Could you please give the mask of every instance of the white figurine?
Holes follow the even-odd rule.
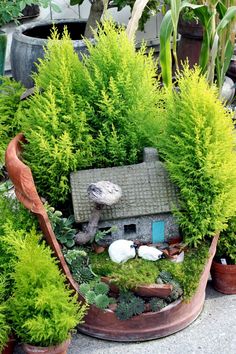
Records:
[[[120,239],[122,240],[117,240],[111,243],[111,244],[108,249],[108,252],[110,257],[113,262],[119,263],[123,263],[130,259],[135,257],[136,256],[136,252],[134,242],[132,241],[126,240]]]
[[[155,261],[161,258],[163,252],[159,250],[154,247],[144,246],[140,246],[138,250],[138,256],[146,260]]]

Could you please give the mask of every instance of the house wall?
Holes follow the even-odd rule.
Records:
[[[117,239],[138,240],[142,242],[153,242],[152,232],[152,228],[153,222],[162,221],[164,222],[164,241],[168,241],[172,239],[176,238],[180,236],[178,226],[175,219],[171,213],[163,213],[163,214],[144,216],[129,218],[119,219],[112,221],[104,221],[99,223],[99,230],[111,228],[113,226],[117,228],[116,231],[113,231],[110,236],[109,234],[104,237],[104,243],[109,244]],[[84,230],[87,224],[83,224],[83,228]],[[136,232],[134,232],[134,224],[136,227]],[[155,235],[160,237],[162,235]]]

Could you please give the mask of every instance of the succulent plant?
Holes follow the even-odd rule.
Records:
[[[126,320],[132,317],[133,315],[132,309],[129,307],[128,303],[122,302],[119,302],[115,311],[115,313],[118,319],[122,320]]]
[[[118,300],[118,304],[115,312],[117,317],[121,320],[125,320],[139,314],[143,313],[145,309],[145,304],[144,300],[140,297],[134,295],[133,293],[129,292],[121,292],[119,297]]]
[[[153,297],[150,301],[149,303],[152,311],[155,312],[159,311],[167,305],[167,304],[164,299],[159,298],[157,297]]]
[[[132,310],[133,314],[134,315],[138,315],[144,312],[145,308],[145,304],[144,300],[140,297],[134,296],[130,302],[130,304],[129,305]]]
[[[80,291],[85,298],[86,300],[89,304],[93,304],[99,308],[102,309],[106,309],[109,305],[110,303],[114,303],[114,299],[109,297],[107,294],[108,294],[109,290],[109,286],[106,284],[102,282],[98,281],[94,282],[94,281],[89,282],[91,283],[84,283],[80,285]]]
[[[96,283],[94,287],[94,290],[96,294],[102,294],[107,295],[109,291],[109,286],[103,282],[98,282],[100,283]]]
[[[157,278],[157,283],[171,283],[173,279],[173,276],[168,271],[162,270],[159,275],[158,280]]]
[[[81,294],[85,296],[90,289],[90,285],[88,283],[84,283],[80,285],[79,289],[81,293]]]
[[[74,246],[75,244],[74,238],[77,231],[73,228],[74,218],[73,216],[69,216],[68,218],[63,218],[61,212],[57,210],[50,206],[46,203],[45,206],[51,223],[55,234],[57,239],[61,244],[67,246],[65,247],[70,248]]]
[[[68,250],[64,249],[63,253],[67,263],[68,263],[70,269],[74,278],[79,284],[83,283],[87,283],[94,279],[95,275],[93,272],[89,263],[89,258],[86,252],[82,249],[72,249]]]
[[[95,297],[95,304],[98,308],[102,309],[106,309],[110,303],[110,300],[108,296],[104,294],[100,294]]]

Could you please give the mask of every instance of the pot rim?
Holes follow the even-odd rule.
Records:
[[[232,272],[236,272],[236,263],[235,265],[229,264],[222,264],[218,262],[213,259],[212,264],[212,270],[215,271],[213,270],[224,273],[227,272],[227,273]]]
[[[37,353],[44,353],[45,349],[47,349],[50,351],[52,351],[52,354],[53,354],[56,349],[56,353],[59,351],[66,350],[69,346],[71,341],[71,337],[67,337],[69,338],[63,342],[59,344],[44,347],[30,344],[26,343],[23,343],[23,348],[27,350],[28,347],[28,350]]]
[[[82,19],[71,18],[71,19],[66,18],[64,19],[46,20],[40,21],[36,21],[26,24],[21,25],[16,28],[13,34],[13,39],[15,39],[18,41],[33,45],[45,45],[48,41],[48,39],[44,38],[30,37],[32,36],[26,35],[25,36],[24,32],[38,27],[38,28],[55,24],[67,23],[85,23],[88,21],[85,19],[80,20]],[[84,45],[84,41],[82,40],[73,40],[73,42],[77,44],[78,41],[78,47]],[[34,41],[34,43],[31,42]]]

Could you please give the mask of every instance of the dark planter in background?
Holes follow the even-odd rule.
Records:
[[[40,9],[38,5],[27,5],[23,11],[22,10],[22,14],[21,19],[32,18],[33,18],[37,17],[40,13]]]
[[[178,33],[182,36],[178,44],[177,52],[179,63],[183,62],[187,57],[191,68],[192,67],[199,62],[199,59],[201,48],[203,36],[203,28],[201,24],[194,21],[187,21],[180,19],[178,26]]]
[[[82,39],[87,21],[83,21],[76,19],[64,20],[60,20],[36,22],[20,26],[16,30],[13,35],[11,49],[11,61],[12,75],[15,80],[21,81],[24,86],[28,88],[33,87],[34,83],[31,77],[31,73],[36,71],[35,63],[37,63],[39,58],[44,57],[44,47],[47,43],[47,39],[50,35],[54,24],[60,34],[61,32],[62,34],[64,26],[67,26],[70,35],[73,42],[75,51],[78,53],[86,53],[86,47]]]
[[[4,73],[5,58],[6,52],[7,40],[7,36],[5,32],[1,30],[0,31],[0,75],[3,75]]]

